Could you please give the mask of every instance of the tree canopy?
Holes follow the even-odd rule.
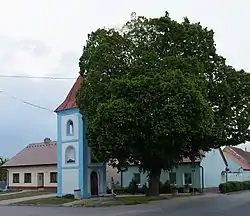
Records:
[[[8,160],[8,158],[0,157],[0,177],[0,181],[7,181],[7,170],[6,169],[1,167],[1,166],[7,162]]]
[[[98,159],[103,162],[109,162],[120,169],[132,163],[138,164],[141,169],[148,172],[152,188],[159,179],[161,169],[170,170],[181,161],[184,156],[193,159],[200,154],[200,150],[208,151],[212,148],[228,145],[235,145],[249,141],[250,75],[242,70],[238,71],[226,64],[225,58],[217,54],[213,31],[203,27],[198,23],[192,23],[186,18],[180,23],[174,20],[166,13],[164,17],[154,18],[138,17],[127,22],[121,29],[107,28],[98,29],[88,35],[88,39],[79,63],[81,72],[84,80],[77,95],[77,104],[87,123],[87,139],[89,145]],[[152,193],[157,194],[157,188]]]

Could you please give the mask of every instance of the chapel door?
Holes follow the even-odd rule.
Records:
[[[91,188],[91,195],[94,196],[98,195],[98,176],[96,172],[97,171],[92,171],[90,176]]]

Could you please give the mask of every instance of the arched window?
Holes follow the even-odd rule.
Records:
[[[68,146],[65,151],[65,162],[68,163],[75,163],[76,159],[76,152],[74,147],[72,146]]]
[[[73,136],[74,134],[74,128],[73,121],[72,120],[68,120],[67,125],[67,130],[66,128],[67,132],[68,137],[69,136]]]

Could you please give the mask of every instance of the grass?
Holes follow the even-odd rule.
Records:
[[[154,201],[167,199],[167,197],[163,196],[154,197],[138,196],[129,196],[127,197],[118,197],[114,199],[116,200],[106,201],[99,201],[101,200],[95,201],[88,201],[82,204],[82,206],[89,207],[106,207],[124,205],[133,205],[149,203],[149,202]]]
[[[32,200],[29,200],[16,203],[13,205],[60,205],[66,203],[68,203],[74,201],[74,199],[72,198],[68,198],[54,197],[50,197],[48,198],[44,198]]]
[[[21,190],[8,190],[4,191],[0,191],[0,196],[1,194],[5,194],[12,193],[21,192]]]
[[[5,200],[15,199],[19,198],[28,197],[37,196],[46,194],[50,194],[53,192],[49,191],[29,191],[20,193],[14,194],[7,195],[1,196],[0,197],[0,201]]]

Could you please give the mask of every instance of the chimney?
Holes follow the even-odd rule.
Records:
[[[46,137],[44,140],[44,143],[47,144],[51,142],[51,139]]]

